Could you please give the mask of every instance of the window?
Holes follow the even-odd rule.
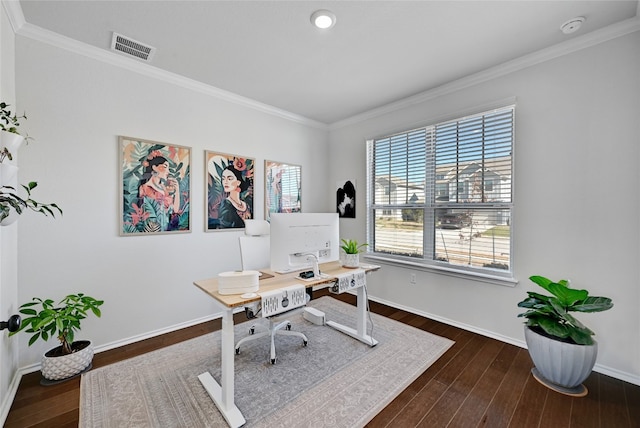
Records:
[[[368,165],[368,193],[367,214],[369,255],[424,266],[464,272],[511,278],[511,250],[512,176],[514,125],[514,105],[499,109],[367,141]]]

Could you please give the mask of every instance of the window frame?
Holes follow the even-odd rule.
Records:
[[[513,227],[514,199],[515,125],[516,103],[512,102],[448,120],[439,121],[426,125],[366,140],[367,166],[367,202],[366,233],[368,246],[364,257],[382,263],[401,266],[502,285],[513,286],[517,283],[514,271],[514,240]],[[438,183],[437,178],[441,171],[437,171],[436,160],[436,128],[442,125],[462,122],[472,119],[511,110],[511,120],[509,148],[509,198],[507,202],[501,201],[454,203],[436,201],[439,192],[446,191],[457,183]],[[459,209],[464,208],[470,210],[484,210],[507,211],[509,220],[509,261],[507,270],[497,269],[479,266],[468,266],[436,260],[436,251],[435,234],[439,231],[435,218],[439,209]],[[374,153],[373,146],[378,142],[425,129],[425,141],[425,182],[423,203],[378,203],[375,198],[376,186],[376,178]],[[422,209],[423,222],[422,227],[422,255],[418,258],[403,254],[392,254],[385,252],[375,252],[376,210],[402,210],[404,209]],[[496,185],[492,178],[481,185],[484,191],[491,192]],[[487,148],[483,130],[482,149]],[[460,146],[460,140],[456,138],[456,144]],[[458,186],[465,183],[457,182]],[[394,237],[396,245],[398,240]],[[485,188],[490,184],[490,189]]]

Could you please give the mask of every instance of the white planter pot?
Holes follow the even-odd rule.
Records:
[[[21,135],[5,131],[0,131],[0,150],[6,147],[12,156],[13,160],[4,159],[3,163],[13,165],[17,165],[18,150],[24,141],[24,139]]]
[[[350,268],[358,268],[360,265],[359,258],[359,254],[346,254],[345,253],[344,258],[342,265],[345,267]]]
[[[596,361],[597,353],[597,341],[592,345],[579,345],[563,342],[546,337],[525,326],[525,337],[529,353],[535,366],[532,371],[537,380],[549,387],[559,392],[575,396],[583,396],[587,394],[587,389],[581,384],[591,373]]]
[[[0,165],[0,186],[11,186],[15,188],[16,186],[13,179],[17,176],[18,168],[17,166],[12,164],[6,163],[6,159]]]
[[[17,221],[20,215],[12,208],[10,208],[10,215],[0,221],[0,225],[3,226],[7,226],[12,224],[16,221]]]
[[[41,368],[42,375],[46,380],[54,381],[66,379],[79,374],[90,367],[94,353],[92,345],[90,341],[78,341],[73,344],[87,343],[86,347],[71,354],[59,356],[47,356],[54,353],[57,348],[52,349],[45,354],[42,359]]]

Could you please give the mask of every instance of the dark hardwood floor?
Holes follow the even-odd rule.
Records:
[[[455,344],[439,359],[369,423],[368,427],[519,427],[551,427],[555,428],[572,427],[632,428],[640,427],[640,387],[594,372],[585,383],[590,392],[585,398],[574,398],[551,391],[536,381],[531,374],[532,363],[526,350],[371,301],[371,311],[453,340]],[[24,375],[4,427],[77,427],[79,418],[79,378],[52,386],[40,386],[40,372]],[[220,319],[108,351],[96,354],[92,364],[96,368],[220,329]],[[339,299],[355,304],[355,297],[344,294]],[[236,322],[245,321],[244,314],[239,314]],[[322,291],[314,293],[316,298],[327,293]]]

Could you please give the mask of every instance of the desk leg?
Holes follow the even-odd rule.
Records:
[[[367,306],[366,295],[364,287],[359,287],[357,290],[357,321],[356,319],[357,330],[332,321],[327,321],[326,324],[331,327],[365,343],[373,347],[378,344],[378,341],[374,339],[366,333]]]
[[[244,425],[246,421],[239,409],[236,406],[234,402],[234,359],[235,351],[233,313],[233,308],[225,308],[222,318],[221,343],[221,385],[218,384],[208,371],[198,376],[198,378],[220,411],[231,428],[236,428]]]

